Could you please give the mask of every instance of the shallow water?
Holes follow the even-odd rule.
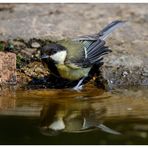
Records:
[[[96,88],[91,85],[89,85],[80,92],[75,91],[71,89],[52,89],[30,90],[17,90],[13,89],[5,90],[1,91],[0,102],[0,144],[148,144],[148,93],[147,88],[135,88],[114,90],[110,91],[106,91]],[[110,129],[103,130],[98,126],[103,125]]]

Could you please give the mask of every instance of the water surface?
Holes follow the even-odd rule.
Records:
[[[75,91],[71,89],[48,89],[26,90],[21,90],[9,89],[1,91],[0,102],[0,144],[148,144],[148,95],[147,88],[135,88],[114,90],[110,91],[106,91],[96,88],[91,85],[89,85],[80,92]],[[99,124],[109,128],[106,131],[99,128]],[[109,130],[112,128],[113,132]]]

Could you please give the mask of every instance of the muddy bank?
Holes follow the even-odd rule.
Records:
[[[50,73],[43,66],[39,58],[39,48],[45,44],[57,40],[64,38],[70,37],[70,38],[82,35],[92,34],[98,32],[104,26],[110,22],[116,19],[127,20],[126,25],[122,28],[115,31],[107,40],[107,44],[113,51],[112,53],[105,57],[103,67],[101,68],[102,74],[102,82],[107,84],[110,88],[136,86],[148,86],[148,43],[147,39],[148,35],[148,25],[147,27],[148,19],[147,11],[148,5],[146,4],[17,4],[5,5],[1,4],[0,7],[0,18],[1,20],[0,25],[0,29],[1,51],[4,50],[4,46],[11,47],[6,49],[9,50],[7,51],[16,53],[17,59],[17,84],[26,84],[31,81],[33,77],[37,78],[46,76]]]

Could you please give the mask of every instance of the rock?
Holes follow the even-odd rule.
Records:
[[[147,71],[148,65],[144,63],[144,61],[140,56],[128,55],[127,54],[121,55],[116,53],[114,54],[108,55],[104,60],[104,64],[102,68],[102,74],[104,79],[107,80],[108,84],[110,88],[122,87],[135,86],[140,86],[138,85],[147,86],[148,84],[148,76],[147,78],[148,73]]]
[[[0,52],[0,84],[16,84],[16,55],[14,53],[10,53]]]
[[[39,38],[47,36],[58,38],[73,37],[80,35],[88,34],[92,34],[98,32],[104,25],[113,20],[118,18],[119,19],[128,20],[129,24],[129,27],[131,27],[131,31],[125,32],[128,33],[127,39],[133,40],[131,37],[136,37],[140,38],[140,34],[147,34],[143,31],[147,29],[147,5],[143,4],[139,5],[139,4],[85,4],[39,4],[28,4],[30,5],[22,4],[13,4],[13,12],[9,13],[6,11],[2,11],[0,15],[1,20],[0,25],[1,26],[0,31],[1,34],[0,39],[15,38],[19,37],[27,39],[34,38]],[[121,34],[120,37],[124,37]],[[122,38],[121,42],[124,39]],[[125,15],[125,11],[127,12]],[[140,26],[143,25],[143,27]]]
[[[29,48],[25,48],[25,50],[21,50],[20,53],[25,56],[31,58],[36,51],[35,49]]]

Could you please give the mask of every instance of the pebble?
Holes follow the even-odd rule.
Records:
[[[128,72],[126,71],[123,72],[123,77],[126,77],[128,74]]]
[[[32,44],[31,42],[31,47],[35,48],[39,48],[41,45],[37,42],[33,42]]]
[[[148,76],[148,68],[146,66],[145,68],[144,66],[142,75],[144,76]]]

